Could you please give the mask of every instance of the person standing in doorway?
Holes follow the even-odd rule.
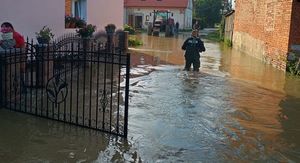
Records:
[[[203,42],[197,35],[198,35],[198,31],[197,30],[193,30],[191,36],[185,40],[182,46],[182,50],[185,50],[185,65],[184,70],[186,71],[190,71],[191,65],[193,65],[193,71],[194,71],[198,72],[200,67],[200,53],[205,51],[206,50]]]

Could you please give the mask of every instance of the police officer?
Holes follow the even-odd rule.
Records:
[[[198,32],[197,30],[193,30],[191,36],[192,37],[187,38],[183,44],[182,46],[182,50],[185,50],[185,66],[184,70],[187,71],[189,71],[192,64],[193,64],[193,71],[199,71],[200,65],[200,53],[205,51],[207,49],[205,49],[203,41],[198,37]]]

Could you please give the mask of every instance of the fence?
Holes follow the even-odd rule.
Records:
[[[81,126],[106,132],[125,137],[127,136],[128,120],[128,98],[129,86],[130,58],[130,54],[124,54],[122,50],[116,48],[108,50],[105,44],[89,39],[79,39],[75,37],[66,37],[74,39],[62,39],[47,45],[34,45],[33,41],[27,44],[26,48],[18,49],[13,49],[5,51],[0,55],[0,94],[0,103],[2,107],[11,110],[21,112]]]

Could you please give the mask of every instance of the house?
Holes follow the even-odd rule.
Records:
[[[104,28],[107,24],[111,23],[115,24],[118,28],[122,28],[123,24],[123,16],[124,4],[123,0],[28,0],[24,1],[14,0],[1,0],[0,23],[7,21],[11,22],[17,31],[21,33],[21,34],[30,38],[35,38],[35,32],[39,31],[44,25],[46,25],[51,28],[56,37],[58,37],[63,34],[67,32],[74,32],[76,29],[65,29],[65,14],[71,14],[74,16],[78,16],[85,20],[87,23],[92,24],[97,26],[97,30],[104,30]]]
[[[290,50],[299,48],[300,42],[300,28],[299,30],[300,22],[300,0],[250,0],[236,0],[235,5],[235,17],[234,22],[233,43],[233,47],[237,49],[262,60],[282,70],[286,70],[287,56]]]
[[[225,42],[227,42],[231,44],[232,44],[233,35],[234,23],[234,14],[235,16],[234,12],[236,11],[232,10],[230,11],[225,14],[224,13],[225,21],[224,34],[224,38]]]
[[[124,0],[125,13],[124,16],[124,23],[129,25],[135,28],[141,28],[146,29],[149,23],[154,21],[153,20],[154,16],[153,12],[156,11],[162,12],[159,15],[161,19],[165,19],[169,18],[174,19],[175,24],[177,21],[179,24],[179,29],[191,29],[192,27],[192,18],[193,0]]]

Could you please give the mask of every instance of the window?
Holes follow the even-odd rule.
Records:
[[[73,0],[72,5],[72,15],[76,17],[79,17],[84,20],[87,20],[87,14],[86,16],[87,10],[87,5],[86,0]]]
[[[65,0],[65,28],[82,28],[86,22],[87,20],[87,0]]]

